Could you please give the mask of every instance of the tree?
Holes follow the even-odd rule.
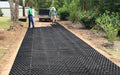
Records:
[[[14,21],[14,11],[13,0],[9,0],[10,7],[11,15],[11,21]]]
[[[49,8],[50,7],[52,3],[52,0],[34,0],[33,5],[38,12],[39,8]],[[53,0],[54,3],[55,0]]]
[[[63,7],[64,3],[64,0],[54,0],[53,4],[50,6],[54,6],[55,8],[59,8]]]
[[[120,0],[102,0],[104,1],[99,1],[99,9],[100,13],[104,13],[106,11],[104,10],[109,10],[111,12],[120,12]]]
[[[19,0],[15,0],[15,11],[14,9],[15,13],[15,17],[14,15],[15,19],[15,22],[17,22],[19,17]]]
[[[15,24],[18,20],[19,14],[19,0],[15,0],[15,7],[13,4],[13,0],[9,0],[10,7],[11,15],[11,21],[13,21],[14,26]]]
[[[19,0],[19,5],[23,6],[23,0]]]
[[[33,5],[33,0],[25,0],[26,4],[25,4],[27,7],[31,5]]]
[[[25,0],[22,0],[23,10],[23,16],[25,16]]]

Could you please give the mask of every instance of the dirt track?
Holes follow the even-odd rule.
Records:
[[[14,35],[15,40],[11,42],[14,42],[10,45],[9,50],[8,50],[0,61],[0,75],[8,75],[9,72],[14,61],[15,57],[17,53],[23,38],[25,34],[27,28],[25,28],[22,32],[21,34],[16,34],[18,33],[15,34],[14,32],[15,37]],[[95,43],[91,41],[86,38],[83,37],[84,34],[81,33],[82,30],[74,29],[71,28],[71,30],[66,23],[68,22],[59,21],[60,25],[61,24],[67,29],[73,33],[86,42],[99,52],[112,61],[119,66],[120,66],[120,59],[116,57],[113,55],[111,55],[104,51],[98,48]],[[38,22],[38,18],[34,18],[35,23],[35,27],[45,27],[52,26],[50,24],[52,23],[48,22]]]

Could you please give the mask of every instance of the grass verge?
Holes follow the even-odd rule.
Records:
[[[0,17],[0,34],[2,32],[6,32],[7,29],[10,29],[8,28],[14,24],[11,22],[10,21],[10,17]],[[0,46],[0,60],[2,58],[5,53],[8,49],[5,45],[5,47],[1,47],[1,43]],[[25,26],[27,25],[28,21],[26,22],[22,22],[22,25]],[[11,33],[10,31],[9,33]],[[6,43],[6,45],[7,45],[7,44]]]
[[[105,49],[104,47],[104,50],[111,54],[116,56],[119,57],[120,57],[120,51],[110,50],[112,49]]]
[[[10,21],[10,17],[0,17],[0,28],[4,29],[8,29],[9,27],[13,25],[13,23],[11,22],[7,22]]]

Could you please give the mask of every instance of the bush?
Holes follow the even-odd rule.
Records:
[[[85,28],[89,28],[93,27],[93,24],[95,24],[95,20],[97,15],[95,12],[89,11],[83,10],[85,11],[78,11],[78,18],[77,16],[76,21],[80,21],[82,23],[87,27]]]
[[[77,16],[76,11],[72,11],[74,12],[70,12],[70,16],[69,19],[74,23],[76,20]]]
[[[106,0],[103,1],[102,0],[98,6],[98,9],[99,13],[103,14],[106,10],[109,10],[111,12],[120,12],[119,7],[120,9],[120,0],[112,1],[108,1],[110,0],[106,1],[108,0],[104,1]]]
[[[61,8],[58,10],[58,14],[61,20],[66,20],[67,18],[68,16],[69,18],[69,12],[67,8]]]
[[[110,42],[113,42],[117,40],[119,38],[116,37],[118,33],[118,30],[120,30],[120,21],[119,14],[117,13],[113,13],[115,12],[110,13],[109,11],[105,11],[105,13],[104,14],[99,16],[96,20],[97,26],[96,24],[95,28],[100,29],[102,28],[106,33],[106,36]]]
[[[0,8],[0,16],[3,16],[3,14]]]
[[[72,1],[68,9],[69,9],[70,14],[69,19],[74,23],[75,22],[77,17],[78,17],[77,12],[79,11],[75,8],[77,7],[74,1]]]

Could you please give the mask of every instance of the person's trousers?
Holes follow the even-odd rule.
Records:
[[[28,16],[29,22],[29,29],[31,25],[31,21],[32,23],[33,28],[34,26],[33,16]]]

